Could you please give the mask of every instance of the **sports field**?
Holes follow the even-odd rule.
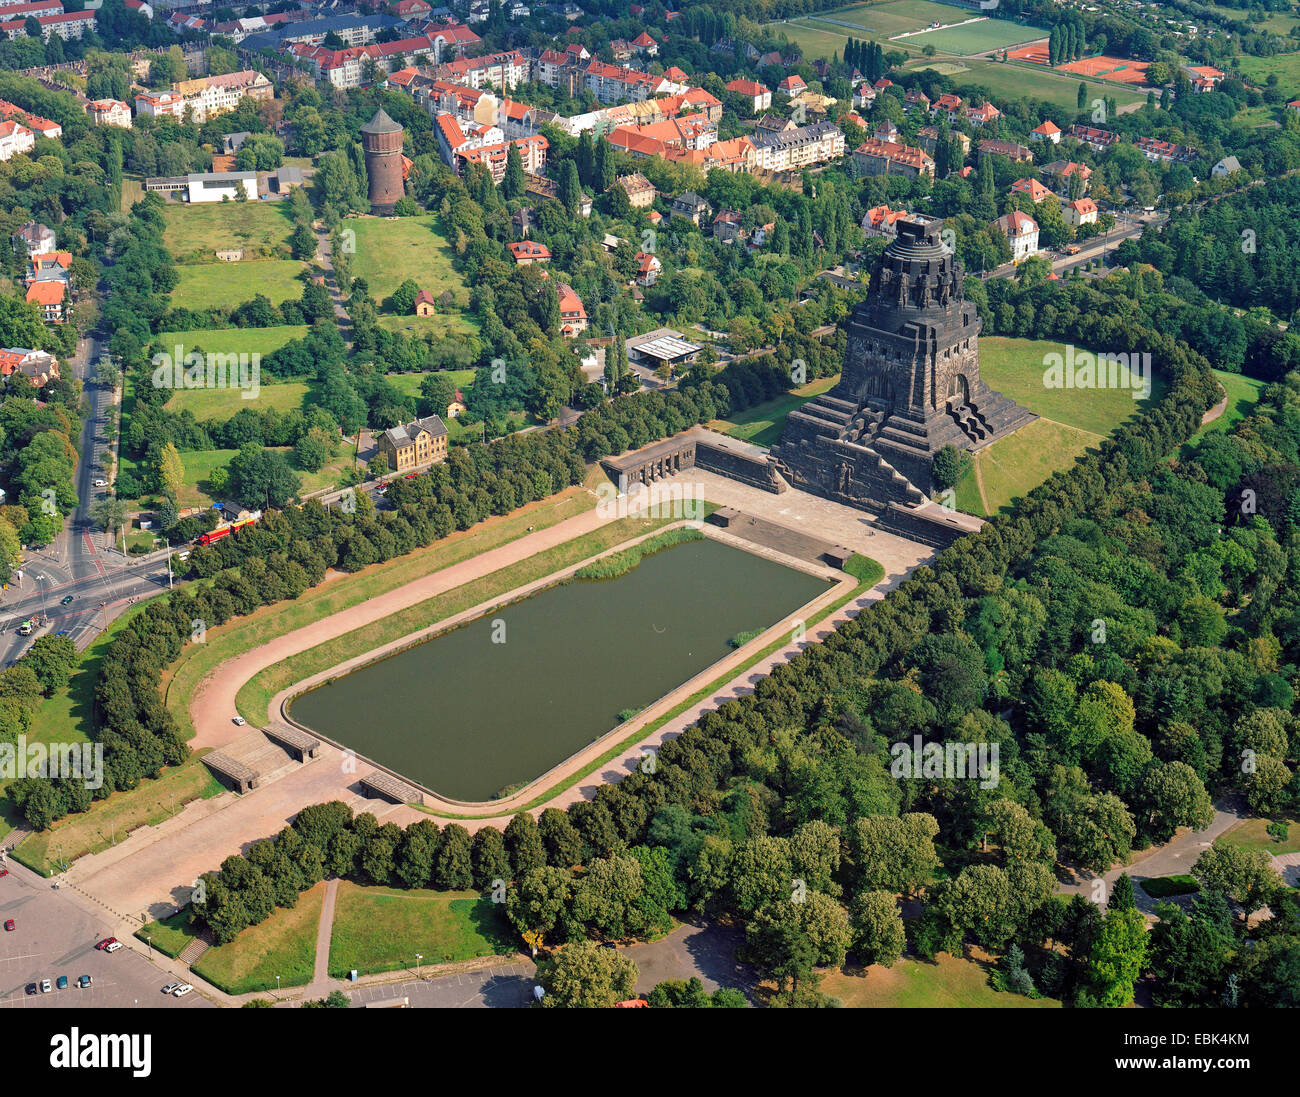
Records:
[[[1040,37],[1045,33],[1041,28],[1023,25],[995,19],[982,19],[978,22],[958,27],[943,28],[912,35],[907,38],[908,45],[921,46],[931,45],[941,52],[963,55],[982,53],[1025,42]]]
[[[884,0],[878,3],[858,4],[819,14],[815,17],[818,21],[835,25],[847,24],[845,32],[859,38],[864,32],[875,38],[886,38],[897,34],[925,29],[935,22],[943,25],[960,22],[977,16],[977,12],[951,5],[930,2],[930,0]]]
[[[906,68],[912,71],[934,69],[948,74],[959,91],[964,87],[980,87],[993,96],[1009,99],[1026,98],[1041,100],[1071,110],[1076,108],[1080,77],[1039,66],[966,59],[960,62],[960,71],[953,71],[952,65],[930,59],[917,58],[907,63]],[[1146,102],[1145,94],[1119,85],[1089,79],[1084,81],[1090,89],[1090,97],[1106,96],[1115,100],[1118,106]]]

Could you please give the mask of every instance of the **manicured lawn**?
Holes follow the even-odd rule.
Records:
[[[142,198],[144,193],[142,179],[138,178],[124,177],[122,181],[121,202],[121,212],[127,212],[138,201]]]
[[[960,55],[966,55],[986,52],[1031,41],[1045,36],[1047,32],[1041,28],[991,18],[965,26],[934,30],[911,36],[907,40],[908,44],[923,47],[933,45],[938,51]],[[960,19],[949,19],[948,22],[956,22]]]
[[[166,771],[156,780],[145,780],[134,790],[113,793],[106,801],[97,801],[89,812],[68,816],[45,831],[33,834],[18,846],[13,855],[24,864],[47,875],[53,874],[53,861],[71,862],[81,856],[99,852],[124,839],[129,832],[141,826],[159,823],[192,800],[219,795],[224,789],[200,761],[192,759],[178,767]]]
[[[238,994],[276,989],[278,975],[280,988],[302,986],[310,983],[314,972],[316,938],[326,886],[322,881],[300,896],[293,909],[278,908],[263,922],[245,930],[231,943],[209,949],[191,969],[227,993]]]
[[[305,337],[309,330],[308,325],[279,325],[265,328],[205,329],[163,333],[156,336],[151,350],[176,356],[179,344],[181,359],[193,349],[214,354],[228,354],[233,353],[266,356],[293,340]]]
[[[295,260],[259,260],[250,262],[211,264],[190,264],[177,267],[178,281],[170,297],[171,307],[198,310],[213,308],[232,308],[263,294],[276,306],[285,300],[301,298],[304,286],[298,276],[306,269],[306,264]]]
[[[1280,843],[1265,830],[1272,820],[1261,818],[1252,818],[1236,823],[1220,836],[1217,841],[1225,844],[1261,850],[1276,854],[1300,852],[1300,821],[1290,817],[1280,820],[1288,826],[1288,837]]]
[[[215,469],[227,467],[239,451],[234,449],[210,449],[181,452],[180,457],[184,471],[184,478],[177,502],[180,507],[204,506],[225,500],[210,494],[209,481]],[[340,443],[336,457],[317,472],[305,472],[293,466],[291,447],[265,447],[270,450],[281,453],[288,458],[291,466],[302,482],[301,493],[305,494],[335,484],[351,457],[350,447]],[[143,476],[144,472],[140,464],[125,456],[122,463],[123,468]],[[234,404],[239,398],[236,392],[227,410],[229,415],[238,409]],[[267,406],[256,401],[249,401],[246,405],[262,411]],[[224,395],[219,393],[202,393],[209,396]]]
[[[1047,388],[1043,378],[1047,367],[1043,359],[1050,353],[1066,354],[1065,346],[1048,341],[991,337],[979,341],[981,375],[986,383],[1040,416],[1098,435],[1106,435],[1121,422],[1137,413],[1145,406],[1144,402],[1133,399],[1131,388]],[[1167,381],[1157,374],[1151,382],[1152,399],[1158,401],[1167,389]]]
[[[209,478],[215,469],[227,466],[239,450],[231,449],[211,449],[183,452],[180,456],[184,471],[184,478],[177,502],[182,507],[206,505],[216,500],[207,493],[206,486]],[[122,469],[145,476],[144,468],[130,457],[124,456],[122,460]]]
[[[1215,370],[1214,375],[1226,392],[1228,401],[1226,409],[1220,417],[1204,427],[1194,438],[1198,438],[1208,432],[1214,431],[1225,432],[1250,414],[1259,400],[1265,386],[1265,382],[1238,374]]]
[[[994,991],[989,985],[986,964],[941,953],[933,963],[902,959],[889,969],[876,965],[854,973],[833,972],[823,978],[820,988],[823,992],[841,1000],[847,1008],[1060,1008],[1060,1002],[1052,999],[1031,999],[1018,994]]]
[[[595,505],[594,484],[574,487],[506,517],[491,519],[470,530],[456,533],[426,549],[312,589],[295,600],[259,610],[253,615],[208,631],[205,643],[188,645],[177,664],[163,695],[185,739],[195,734],[188,711],[188,700],[201,680],[228,659],[283,634],[520,537],[532,526],[542,529],[591,509]]]
[[[28,743],[43,742],[81,743],[91,741],[93,694],[104,652],[114,637],[143,607],[130,610],[113,621],[82,654],[78,665],[67,686],[41,702],[26,733]],[[12,824],[20,821],[4,793],[8,781],[0,779],[0,838],[11,829]]]
[[[183,203],[167,204],[164,211],[165,226],[164,242],[179,262],[194,262],[214,264],[226,268],[238,265],[217,262],[214,253],[217,249],[243,248],[269,258],[285,246],[294,227],[288,202],[230,202],[193,205]]]
[[[453,248],[436,228],[433,216],[385,219],[370,217],[348,218],[342,228],[356,232],[356,250],[352,258],[353,275],[365,279],[370,296],[381,304],[403,281],[410,279],[437,298],[446,290],[451,290],[457,306],[464,309],[468,304],[468,289],[452,264]],[[449,318],[440,313],[439,320]]]
[[[770,447],[779,440],[783,432],[787,415],[814,397],[830,390],[840,380],[838,376],[818,379],[785,395],[746,410],[723,420],[716,420],[708,424],[710,428],[763,447]]]
[[[1050,353],[1065,354],[1065,346],[1047,341],[991,337],[980,340],[981,375],[987,384],[1042,417],[975,454],[976,465],[956,487],[956,504],[961,510],[983,516],[998,511],[1043,482],[1052,472],[1069,468],[1079,456],[1143,407],[1146,402],[1133,399],[1131,388],[1048,388],[1045,383],[1045,356]],[[1152,399],[1160,399],[1168,385],[1158,374],[1151,379]],[[978,489],[977,476],[982,480],[989,508],[984,507]],[[1126,382],[1123,370],[1118,380]]]
[[[174,958],[180,955],[191,942],[197,939],[200,935],[190,923],[190,915],[188,910],[184,910],[180,913],[159,921],[151,922],[136,931],[135,937],[143,942],[151,943],[153,948],[167,956]]]
[[[1055,471],[1069,468],[1087,449],[1096,445],[1101,439],[1096,435],[1040,418],[976,454],[975,459],[991,513],[995,513],[1040,484]],[[964,485],[976,475],[973,468],[958,486],[958,505],[964,500],[973,502]]]
[[[345,977],[353,968],[362,974],[415,968],[417,952],[422,956],[421,964],[426,966],[494,955],[510,955],[518,946],[501,907],[473,892],[439,892],[431,890],[360,886],[349,881],[340,881],[330,946],[329,971],[332,977]]]
[[[830,58],[834,54],[842,54],[848,37],[854,33],[847,28],[834,29],[824,23],[815,27],[803,21],[795,21],[787,23],[770,24],[768,28],[779,34],[784,34],[789,41],[798,45],[806,59]]]
[[[166,409],[171,412],[189,411],[200,421],[212,419],[225,421],[246,408],[260,413],[272,408],[281,413],[303,408],[313,387],[310,383],[294,381],[260,385],[256,398],[247,400],[237,388],[177,390],[167,402]]]

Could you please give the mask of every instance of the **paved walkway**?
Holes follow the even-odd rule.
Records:
[[[1111,867],[1101,878],[1088,872],[1078,873],[1074,882],[1060,884],[1056,890],[1062,894],[1080,894],[1096,901],[1095,885],[1098,878],[1106,881],[1105,896],[1109,896],[1111,886],[1122,873],[1127,873],[1134,883],[1138,906],[1151,918],[1157,901],[1136,884],[1145,879],[1190,873],[1192,867],[1203,851],[1232,826],[1245,817],[1236,804],[1222,803],[1216,806],[1214,817],[1209,826],[1201,830],[1181,829],[1169,842],[1135,853],[1129,864]]]
[[[329,975],[328,971],[333,924],[338,887],[338,878],[330,878],[327,882],[317,932],[314,970],[312,983],[305,992],[307,998],[325,997],[329,992]]]

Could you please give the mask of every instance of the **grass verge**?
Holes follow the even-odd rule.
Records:
[[[277,907],[266,921],[242,931],[234,941],[208,950],[193,966],[193,971],[215,986],[232,995],[306,985],[313,979],[317,933],[326,887],[322,882],[301,894],[294,908]]]
[[[359,885],[349,881],[340,881],[330,944],[329,972],[332,977],[345,979],[354,968],[362,975],[416,967],[417,952],[423,965],[455,962],[486,956],[511,954],[516,951],[515,939],[500,907],[474,892],[441,892],[424,889],[402,889]]]

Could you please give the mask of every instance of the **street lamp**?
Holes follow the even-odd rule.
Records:
[[[147,935],[146,938],[149,950],[149,959],[152,960],[152,951],[151,936]]]
[[[280,990],[280,982],[281,978],[277,973],[276,977],[277,983],[277,989],[276,993],[278,999]]]
[[[421,979],[420,978],[420,963],[422,959],[422,954],[416,954],[417,966],[417,980]]]

